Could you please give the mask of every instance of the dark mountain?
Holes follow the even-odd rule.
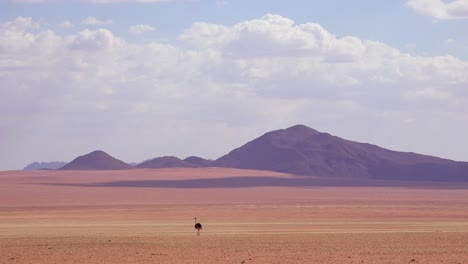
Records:
[[[132,168],[132,166],[111,156],[104,152],[98,150],[82,156],[80,156],[75,159],[61,168],[59,170],[117,170],[128,169]]]
[[[172,156],[165,156],[163,157],[158,157],[141,163],[136,166],[138,168],[188,168],[199,167],[191,163]]]
[[[209,160],[194,156],[190,156],[183,160],[184,161],[192,164],[196,166],[197,167],[209,167],[212,165],[213,161],[214,160]]]
[[[166,156],[145,161],[135,166],[137,168],[182,168],[205,167],[224,167],[275,171],[307,176],[318,176],[324,179],[343,181],[389,180],[408,181],[427,181],[468,182],[468,162],[458,162],[414,153],[393,151],[369,144],[350,141],[326,133],[322,133],[311,128],[301,125],[297,125],[289,128],[269,132],[260,137],[255,139],[214,161],[192,156],[182,160],[176,157]],[[95,151],[86,155],[79,157],[62,167],[61,170],[116,170],[133,168],[132,166],[114,158],[102,151]]]
[[[326,133],[322,133],[302,125],[297,125],[286,129],[276,130],[263,135],[234,150],[213,162],[213,166],[265,170],[304,175],[358,179],[416,180],[439,181],[468,181],[468,162],[460,162],[412,153],[388,150],[374,145],[349,141]]]
[[[66,162],[52,161],[54,162],[34,162],[26,166],[23,170],[54,170],[58,169],[67,164]]]

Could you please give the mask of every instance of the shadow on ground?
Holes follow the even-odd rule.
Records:
[[[247,177],[228,177],[204,179],[205,178],[195,179],[169,180],[146,180],[124,181],[117,181],[80,184],[70,183],[39,183],[41,184],[59,186],[96,187],[124,187],[147,188],[182,188],[189,189],[212,188],[235,188],[258,187],[295,187],[300,188],[323,187],[398,187],[421,188],[435,188],[468,189],[468,182],[441,182],[399,181],[356,179],[299,177],[283,178],[259,176],[249,176]]]

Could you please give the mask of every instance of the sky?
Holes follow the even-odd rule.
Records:
[[[138,162],[160,156],[176,156],[183,158],[193,155],[215,159],[267,132],[300,124],[350,140],[374,144],[394,150],[414,152],[468,162],[468,4],[468,0],[445,1],[439,0],[356,0],[352,1],[280,0],[198,0],[2,0],[0,4],[0,170],[17,170],[35,161],[70,161],[76,157],[100,149],[126,162]]]

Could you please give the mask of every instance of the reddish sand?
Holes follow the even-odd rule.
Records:
[[[95,187],[86,184],[115,181],[211,179],[222,177],[266,176],[287,178],[292,176],[278,173],[215,168],[196,169],[171,169],[115,171],[26,171],[0,172],[0,263],[468,263],[468,191],[464,189],[430,189],[350,187],[306,188],[290,187],[204,188]],[[202,235],[197,238],[193,219],[196,215],[203,225]]]

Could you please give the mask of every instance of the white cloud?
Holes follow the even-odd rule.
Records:
[[[143,34],[149,32],[154,31],[154,28],[150,25],[140,24],[138,25],[134,25],[129,27],[129,32],[133,34]]]
[[[468,18],[468,0],[443,1],[441,0],[409,0],[407,3],[408,6],[417,12],[421,14],[433,17],[433,18],[445,20],[446,19],[464,19]]]
[[[103,29],[99,29],[94,31],[86,30],[80,32],[73,36],[66,38],[68,46],[73,49],[90,51],[103,50],[108,51],[116,48],[125,44],[123,41],[113,35],[109,30]]]
[[[74,24],[68,20],[65,21],[60,24],[61,27],[66,28],[70,28],[74,27]]]
[[[204,23],[196,23],[181,35],[181,39],[200,47],[220,48],[226,56],[250,58],[273,57],[300,57],[307,56],[326,61],[342,62],[355,60],[364,55],[365,47],[363,41],[357,38],[349,36],[339,39],[318,24],[310,23],[295,25],[293,21],[278,15],[273,15],[269,14],[261,18],[240,23],[230,28],[220,25],[216,25]]]
[[[10,52],[14,52],[22,49],[31,47],[35,45],[37,40],[42,38],[49,34],[47,32],[38,33],[34,31],[40,29],[40,23],[33,21],[31,18],[19,17],[15,19],[15,20],[1,24],[0,25],[0,49],[2,57],[10,57]]]
[[[82,21],[81,24],[94,26],[98,26],[109,25],[113,23],[112,20],[100,20],[94,17],[88,17]]]
[[[468,124],[463,121],[468,108],[468,62],[452,56],[412,56],[383,43],[362,39],[352,36],[338,37],[320,25],[313,23],[298,24],[287,18],[276,15],[267,15],[260,18],[241,22],[232,26],[197,22],[180,35],[180,40],[185,41],[183,47],[158,42],[134,43],[123,39],[108,29],[85,30],[69,35],[61,35],[47,29],[31,19],[22,17],[0,24],[0,132],[0,160],[9,160],[18,167],[41,156],[45,159],[69,159],[97,148],[104,149],[125,160],[141,160],[158,155],[172,155],[185,156],[192,154],[215,158],[263,132],[298,123],[302,123],[346,137],[369,141],[362,133],[376,133],[374,143],[385,141],[390,131],[401,131],[401,124],[411,118],[411,126],[404,126],[408,134],[435,136],[436,128],[445,127],[452,131],[468,131]],[[405,144],[419,142],[422,148],[426,147],[428,138],[418,136],[402,142],[400,146],[392,145],[396,149],[407,150]],[[468,147],[457,145],[461,154]],[[37,146],[37,152],[31,151],[31,146]],[[63,153],[63,146],[71,151]],[[11,149],[19,150],[13,155]]]
[[[29,30],[41,28],[39,23],[32,20],[32,18],[28,17],[17,17],[15,20],[3,23],[1,26],[3,32],[9,31],[10,32],[24,32]]]

